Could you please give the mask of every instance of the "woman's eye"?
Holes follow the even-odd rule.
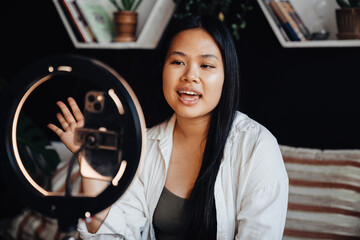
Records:
[[[202,64],[201,67],[202,68],[208,69],[215,68],[215,66],[206,64]]]
[[[171,64],[178,65],[184,65],[184,63],[180,61],[175,60],[171,62]]]

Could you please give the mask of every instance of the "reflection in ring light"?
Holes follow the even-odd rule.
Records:
[[[44,77],[38,81],[32,86],[28,90],[21,99],[16,109],[13,121],[12,128],[12,141],[14,148],[14,152],[17,163],[22,173],[30,184],[38,191],[45,196],[54,196],[61,195],[64,193],[56,193],[47,191],[38,184],[30,175],[26,169],[20,157],[17,143],[16,139],[17,133],[17,126],[21,110],[25,102],[33,91],[39,86],[50,79],[51,79],[51,75],[49,75]],[[109,177],[106,181],[110,181],[115,186],[117,186],[119,182],[125,171],[127,164],[127,160],[122,160],[118,171],[114,178]],[[99,174],[95,171],[92,168],[82,156],[80,162],[81,166],[80,171],[90,173],[94,179],[97,179]],[[119,98],[113,89],[109,89],[108,93],[115,103],[120,114],[124,115],[125,111],[123,106]],[[67,66],[61,66],[56,69],[68,70],[71,71],[71,67],[67,68]],[[52,67],[49,67],[49,71],[51,72]]]
[[[72,71],[72,67],[68,66],[60,66],[56,69],[59,71],[71,72]]]
[[[117,186],[121,178],[124,173],[126,168],[127,162],[126,160],[122,160],[119,171],[118,172],[114,178],[113,177],[112,184],[115,186]]]
[[[108,92],[109,96],[112,98],[118,109],[120,114],[123,115],[124,115],[125,111],[123,106],[118,96],[116,95],[114,90],[112,89],[111,88]]]
[[[12,135],[11,135],[13,147],[14,147],[14,153],[16,161],[22,173],[30,184],[43,195],[47,196],[58,195],[51,192],[49,192],[44,189],[35,182],[27,171],[21,160],[16,139],[17,139],[17,126],[19,118],[20,112],[25,102],[29,96],[38,86],[52,78],[50,77],[52,76],[46,76],[38,81],[32,86],[31,86],[21,99],[16,109],[16,110],[13,121],[12,128]]]

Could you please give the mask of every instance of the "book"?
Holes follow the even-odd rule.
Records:
[[[290,40],[281,23],[274,13],[272,9],[270,7],[268,3],[270,2],[267,0],[261,0],[264,2],[264,6],[267,8],[268,12],[271,16],[278,28],[279,28],[280,32],[286,41],[290,41]]]
[[[285,8],[288,12],[290,16],[298,27],[301,32],[307,40],[310,39],[311,35],[310,31],[308,29],[304,23],[299,15],[298,15],[290,1],[286,0],[283,0],[282,3]]]
[[[279,0],[274,0],[274,1],[277,5],[279,9],[282,13],[291,26],[294,31],[295,31],[297,35],[300,40],[301,41],[302,41],[306,40],[304,36],[301,32],[298,27],[294,21],[290,16],[288,12],[284,6],[283,7],[283,2]]]
[[[272,0],[268,3],[270,7],[281,24],[284,30],[291,41],[300,41],[300,39],[295,31],[290,24],[286,18],[283,13],[283,11],[281,11],[276,2]]]
[[[76,0],[77,5],[79,8],[91,31],[94,35],[96,39],[99,43],[105,43],[112,42],[114,37],[115,31],[113,20],[113,14],[115,10],[110,4],[108,0]]]
[[[61,7],[64,14],[68,23],[69,23],[71,30],[73,33],[77,41],[81,42],[85,42],[85,39],[83,35],[81,34],[79,29],[77,25],[76,26],[76,21],[73,19],[69,9],[68,10],[68,6],[66,5],[64,0],[60,0],[59,3],[60,7]]]
[[[88,39],[88,42],[97,42],[95,36],[91,30],[89,25],[84,17],[81,12],[80,9],[75,0],[71,0],[70,2],[70,6],[71,6],[79,22],[79,24],[82,30]]]
[[[87,23],[77,7],[75,0],[62,0],[64,5],[66,6],[71,17],[73,21],[82,37],[85,43],[86,42],[92,42],[96,41],[95,37],[94,36],[89,28]]]

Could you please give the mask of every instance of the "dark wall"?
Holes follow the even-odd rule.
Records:
[[[248,28],[243,32],[242,39],[238,42],[239,56],[243,75],[242,104],[241,110],[271,130],[281,144],[303,147],[330,148],[360,148],[359,131],[360,110],[358,106],[359,98],[357,80],[359,48],[282,48],[276,38],[257,4],[254,10],[248,14]],[[6,1],[1,9],[0,20],[1,35],[0,40],[0,50],[1,54],[0,77],[9,80],[20,70],[27,65],[39,59],[56,54],[69,53],[76,53],[96,58],[108,64],[120,73],[132,86],[142,105],[148,125],[152,125],[158,120],[156,114],[158,97],[154,89],[159,88],[159,59],[157,50],[93,50],[75,49],[68,36],[52,1],[24,1]]]
[[[270,129],[282,144],[304,147],[329,148],[360,148],[359,132],[360,110],[358,106],[360,100],[358,80],[360,48],[282,48],[273,33],[258,6],[248,19],[249,24],[240,52],[240,58],[242,59],[245,77],[245,111]],[[244,52],[245,57],[241,57],[241,51]]]

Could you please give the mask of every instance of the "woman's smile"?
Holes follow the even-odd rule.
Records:
[[[193,105],[199,102],[201,97],[201,96],[200,92],[190,88],[179,88],[177,91],[178,96],[179,94],[179,98],[180,102],[186,105]]]

